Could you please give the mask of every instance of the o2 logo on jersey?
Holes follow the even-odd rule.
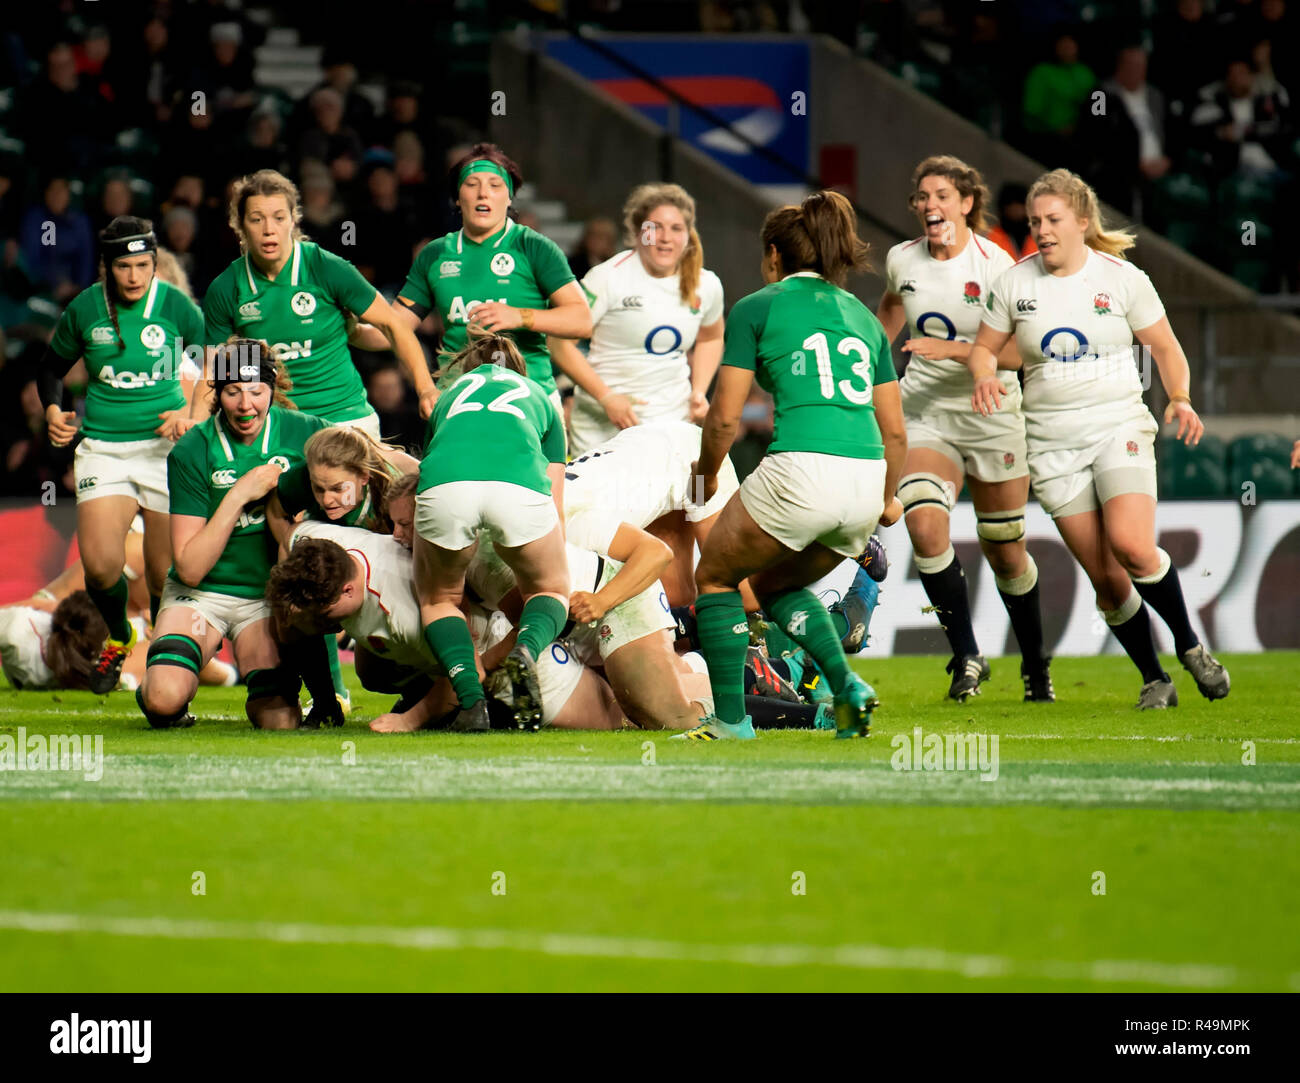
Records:
[[[268,464],[279,466],[282,471],[288,471],[290,468],[290,463],[287,457],[283,455],[275,455],[268,460]]]
[[[684,337],[679,330],[671,325],[661,325],[652,329],[647,335],[644,342],[644,348],[647,353],[658,356],[662,356],[673,353],[680,347]],[[664,333],[671,334],[671,340],[663,349],[657,349],[656,345],[662,344],[667,340]]]
[[[214,487],[221,488],[227,488],[233,486],[237,480],[235,469],[223,468],[212,472],[210,476],[211,483]]]
[[[316,298],[308,291],[299,291],[292,296],[291,307],[295,314],[301,317],[310,316],[316,309]]]
[[[141,331],[140,336],[141,342],[148,350],[155,350],[160,348],[165,344],[166,336],[163,328],[157,324],[147,324]]]
[[[494,255],[489,265],[491,272],[498,276],[508,276],[515,268],[515,262],[512,255],[503,251]]]
[[[565,647],[558,643],[553,643],[550,648],[551,657],[556,664],[568,664],[570,657]]]
[[[1059,327],[1048,331],[1040,340],[1040,352],[1049,360],[1061,362],[1075,362],[1095,359],[1083,334],[1076,329],[1068,327]]]
[[[928,312],[921,315],[916,322],[916,328],[919,336],[926,337],[939,337],[925,327],[929,320],[938,320],[944,326],[946,339],[951,341],[956,339],[956,331],[954,323],[945,315],[939,312]]]

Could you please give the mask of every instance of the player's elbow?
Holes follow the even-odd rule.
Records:
[[[653,563],[653,568],[656,578],[660,576],[673,561],[674,555],[672,548],[661,539],[652,536],[644,543],[648,553],[648,557],[652,555]]]

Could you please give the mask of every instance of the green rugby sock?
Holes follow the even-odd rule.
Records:
[[[467,708],[484,699],[485,695],[478,677],[474,653],[474,646],[466,621],[459,617],[446,617],[425,625],[424,636],[432,651],[447,673],[455,693],[462,708]]]
[[[92,586],[88,580],[86,586],[87,593],[107,624],[110,638],[123,643],[129,641],[132,632],[127,616],[127,607],[129,588],[125,575],[121,575],[116,583],[106,591]]]
[[[324,636],[327,657],[331,681],[336,695],[348,698],[349,694],[342,676],[339,656],[337,636],[331,633]]]
[[[702,594],[696,599],[695,606],[700,651],[707,664],[715,705],[714,714],[724,722],[740,723],[746,715],[744,689],[744,665],[749,643],[748,623],[739,591]]]
[[[763,608],[777,625],[801,646],[816,663],[826,678],[834,694],[840,694],[848,683],[851,673],[835,625],[825,607],[816,596],[806,589],[782,592],[760,599]]]
[[[556,638],[566,622],[568,614],[567,606],[555,598],[547,595],[537,595],[530,598],[523,607],[518,627],[517,643],[527,648],[534,659],[538,658],[546,647]]]

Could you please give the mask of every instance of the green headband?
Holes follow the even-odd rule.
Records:
[[[514,193],[513,181],[508,172],[496,163],[486,159],[477,159],[469,163],[461,170],[458,181],[458,186],[463,184],[469,175],[476,173],[494,173],[504,179],[510,196],[513,197]]]

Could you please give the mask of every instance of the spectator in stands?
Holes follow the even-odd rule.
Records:
[[[1219,32],[1212,18],[1206,13],[1204,0],[1177,0],[1175,11],[1156,22],[1154,34],[1154,51],[1151,61],[1151,77],[1166,93],[1172,113],[1185,118],[1194,106],[1197,94],[1204,82],[1205,73],[1217,69],[1222,49]]]
[[[605,217],[596,217],[588,220],[585,224],[583,234],[577,247],[568,257],[569,267],[580,281],[591,268],[611,258],[619,251],[617,226],[612,219]]]
[[[422,145],[437,153],[439,137],[436,125],[430,123],[424,113],[421,100],[422,90],[418,83],[402,80],[391,83],[388,89],[385,111],[373,124],[371,143],[395,149],[395,141],[401,133],[410,132],[418,137]]]
[[[339,124],[342,128],[354,131],[363,145],[375,141],[373,133],[375,123],[374,108],[369,99],[356,88],[358,75],[356,67],[347,48],[339,44],[331,44],[326,47],[322,58],[323,80],[309,91],[294,109],[289,122],[289,139],[292,145],[300,140],[303,134],[318,123],[315,113],[315,94],[322,89],[329,89],[339,96],[340,113]]]
[[[445,234],[453,228],[450,209],[446,200],[430,186],[425,168],[425,149],[418,135],[413,130],[405,130],[397,133],[393,141],[394,169],[399,185],[400,199],[417,211],[417,232],[420,237],[428,239]]]
[[[71,207],[71,194],[68,179],[61,175],[53,175],[44,184],[41,203],[29,207],[23,217],[20,229],[20,247],[26,271],[33,285],[40,291],[50,293],[61,303],[69,300],[93,281],[95,260],[94,242],[89,218],[82,212]]]
[[[378,415],[380,429],[385,441],[407,449],[418,449],[422,448],[424,427],[408,383],[395,363],[382,362],[372,370],[367,380],[368,399]]]
[[[784,29],[772,3],[762,0],[701,0],[699,7],[699,27],[701,31],[714,33],[763,31],[776,32]]]
[[[345,210],[337,200],[334,183],[327,167],[317,160],[305,160],[300,168],[300,187],[303,204],[303,230],[311,239],[328,251],[348,259],[352,259],[352,250],[343,248],[342,239],[342,224],[345,218]]]
[[[107,134],[101,123],[101,108],[96,96],[86,90],[78,76],[74,54],[67,42],[61,41],[52,45],[46,55],[45,70],[21,96],[15,114],[28,160],[47,168],[83,171],[90,167],[98,155],[101,142]]]
[[[240,22],[230,21],[214,23],[210,31],[210,46],[207,58],[193,80],[197,89],[203,89],[209,96],[209,108],[219,112],[243,112],[251,109],[256,103],[253,56],[243,45],[243,31]]]
[[[158,131],[169,123],[177,90],[178,64],[167,24],[162,17],[155,15],[143,27],[138,53],[131,63],[121,65],[123,109],[138,109],[133,121],[138,125]]]
[[[298,142],[297,149],[299,159],[312,158],[325,162],[337,183],[344,184],[351,182],[363,153],[362,142],[357,132],[343,123],[344,99],[333,87],[324,86],[311,93],[309,100],[313,122],[304,132]]]
[[[1150,225],[1158,213],[1152,184],[1169,172],[1167,105],[1162,93],[1146,81],[1148,57],[1141,45],[1127,45],[1118,50],[1113,77],[1102,83],[1102,112],[1085,105],[1080,116],[1090,153],[1089,173],[1099,194],[1120,211]]]
[[[96,234],[106,226],[115,217],[131,214],[134,200],[130,185],[130,175],[124,172],[112,172],[104,178],[92,223],[93,230]]]
[[[1070,141],[1075,131],[1079,114],[1095,84],[1095,78],[1091,70],[1080,61],[1077,41],[1071,32],[1061,32],[1055,38],[1053,45],[1054,60],[1037,64],[1029,72],[1024,85],[1022,112],[1024,128],[1040,149],[1040,157],[1055,164],[1072,158]]]
[[[356,245],[354,263],[364,276],[382,292],[394,296],[404,283],[409,267],[409,240],[417,231],[415,211],[401,201],[391,153],[373,150],[364,172],[368,203],[356,211]]]
[[[271,104],[254,109],[247,125],[244,144],[240,149],[232,165],[232,174],[249,175],[262,169],[269,169],[285,173],[289,167],[287,148],[281,139],[282,122],[279,111]]]
[[[1015,261],[1038,251],[1029,226],[1025,202],[1028,190],[1025,185],[1013,182],[1003,183],[998,194],[998,223],[988,233],[989,239],[1007,252]]]
[[[1294,134],[1287,91],[1278,84],[1270,92],[1256,92],[1255,74],[1249,61],[1242,56],[1227,60],[1222,81],[1206,87],[1190,119],[1194,138],[1213,170],[1221,175],[1241,173],[1263,178],[1279,178],[1281,166],[1291,158],[1290,144]]]
[[[198,266],[195,253],[195,244],[198,234],[198,220],[193,210],[183,205],[176,205],[162,217],[160,243],[173,254],[181,269],[192,283],[197,276]]]

